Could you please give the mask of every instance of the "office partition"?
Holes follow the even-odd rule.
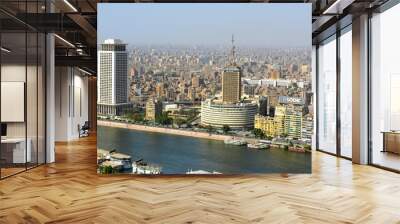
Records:
[[[2,126],[2,135],[0,147],[0,179],[4,178],[37,166],[45,162],[45,53],[45,34],[39,30],[37,30],[20,20],[20,22],[5,10],[12,6],[19,14],[19,16],[25,16],[29,13],[39,13],[46,10],[42,8],[44,1],[21,1],[17,3],[5,1],[0,3],[3,10],[0,13],[2,17],[5,17],[16,23],[12,30],[8,27],[0,27],[0,44],[1,48],[0,65],[0,83],[1,101],[0,108],[1,112],[0,119]]]

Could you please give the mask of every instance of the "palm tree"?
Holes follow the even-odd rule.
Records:
[[[230,125],[223,125],[222,129],[225,135],[226,134],[232,129],[228,126]]]

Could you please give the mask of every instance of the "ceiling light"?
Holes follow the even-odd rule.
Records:
[[[3,51],[7,53],[10,53],[12,51],[4,47],[1,47],[1,51]]]
[[[65,2],[74,12],[78,12],[78,11],[68,0],[64,0],[64,4]]]
[[[336,0],[333,4],[328,7],[323,13],[324,14],[330,14],[332,9],[336,8],[338,3],[339,3],[340,0]]]
[[[83,69],[78,67],[78,71],[79,70],[84,73],[91,76],[93,74]]]
[[[354,2],[356,0],[336,0],[333,4],[328,7],[322,14],[326,15],[327,14],[342,14],[344,9],[346,8]]]
[[[75,48],[75,45],[68,41],[62,37],[56,34],[54,34],[55,36],[56,37],[65,43],[73,48]]]

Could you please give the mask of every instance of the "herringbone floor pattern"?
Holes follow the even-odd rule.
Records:
[[[0,223],[172,223],[374,223],[400,223],[400,175],[367,166],[352,165],[351,162],[318,152],[313,152],[313,175],[272,175],[217,177],[149,177],[115,176],[104,177],[96,175],[96,140],[94,136],[75,142],[57,144],[56,153],[57,163],[40,167],[7,179],[0,181]]]

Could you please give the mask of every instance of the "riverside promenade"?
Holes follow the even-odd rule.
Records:
[[[171,134],[191,137],[208,139],[215,140],[219,140],[224,141],[225,139],[232,138],[232,136],[223,135],[217,134],[212,134],[205,132],[200,132],[178,129],[170,128],[158,127],[142,125],[126,123],[113,121],[98,120],[96,125],[118,128],[122,128],[141,131],[152,132],[162,133],[167,134]]]

